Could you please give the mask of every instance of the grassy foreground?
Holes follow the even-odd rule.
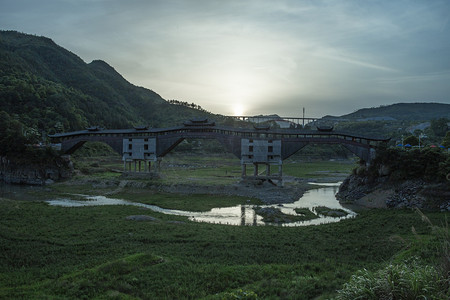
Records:
[[[378,270],[388,263],[409,256],[416,256],[431,264],[437,261],[435,246],[439,245],[428,226],[416,212],[404,210],[370,210],[362,212],[357,218],[326,225],[305,227],[287,228],[269,226],[253,227],[228,226],[189,222],[185,218],[160,214],[135,207],[119,206],[75,208],[52,207],[42,202],[1,200],[0,205],[0,298],[55,299],[236,299],[235,297],[269,299],[311,299],[316,297],[329,298],[359,269]],[[125,218],[131,215],[147,215],[155,217],[156,221],[132,221]],[[442,224],[446,215],[442,213],[426,214],[434,224]]]
[[[242,227],[189,222],[185,217],[161,214],[132,206],[113,206],[74,208],[53,207],[41,201],[19,201],[0,198],[0,299],[327,299],[331,298],[350,299],[363,295],[362,299],[376,299],[380,284],[384,287],[384,278],[401,273],[413,274],[413,284],[424,277],[435,279],[432,267],[441,264],[442,241],[420,215],[411,210],[369,210],[360,212],[356,218],[326,225],[303,227],[278,227],[272,226]],[[168,184],[183,182],[213,186],[234,183],[240,175],[239,163],[233,157],[201,158],[190,156],[172,156],[165,159],[161,179],[155,179],[155,183]],[[112,196],[173,209],[204,211],[217,207],[251,203],[258,204],[258,200],[232,196],[190,195],[176,195],[141,189],[124,188]],[[353,165],[348,162],[315,161],[298,163],[293,159],[284,164],[285,175],[307,178],[335,178],[336,174],[348,174]],[[121,162],[106,158],[101,160],[80,160],[78,164],[82,172],[79,178],[118,179]],[[88,185],[55,184],[49,190],[31,195],[33,199],[43,200],[68,193],[105,194],[117,187],[101,188]],[[432,223],[438,225],[445,224],[447,213],[426,213]],[[145,221],[128,220],[133,215],[152,216]],[[412,272],[406,272],[404,262],[414,261]],[[401,276],[396,276],[399,285],[406,283]],[[421,277],[418,270],[426,270]]]

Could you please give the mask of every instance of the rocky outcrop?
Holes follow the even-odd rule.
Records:
[[[73,166],[68,156],[56,158],[50,162],[40,163],[28,163],[14,159],[10,159],[4,156],[0,158],[0,180],[10,184],[45,185],[61,180],[70,178],[72,176]]]
[[[450,182],[438,183],[433,183],[427,182],[422,179],[413,179],[401,181],[391,181],[387,175],[388,172],[380,172],[377,177],[353,174],[343,181],[336,196],[341,202],[357,204],[370,207],[405,208],[416,208],[446,211],[450,211]]]

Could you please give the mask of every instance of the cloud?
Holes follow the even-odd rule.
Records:
[[[450,71],[448,14],[450,3],[444,0],[418,2],[404,1],[272,1],[166,0],[156,1],[132,0],[128,1],[110,0],[39,0],[2,0],[0,14],[0,27],[46,36],[78,55],[88,62],[94,59],[103,59],[113,66],[131,82],[154,90],[166,98],[193,101],[212,111],[227,114],[233,113],[233,106],[240,104],[247,109],[246,113],[269,113],[290,114],[302,103],[312,111],[325,114],[343,114],[361,107],[394,102],[400,99],[414,99],[449,102],[450,87],[445,82]]]

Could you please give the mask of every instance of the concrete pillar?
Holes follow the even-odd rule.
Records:
[[[266,176],[270,176],[270,164],[266,164]]]
[[[139,166],[139,172],[141,172],[141,161],[140,159],[138,164],[139,164],[138,168]]]
[[[255,177],[258,176],[258,163],[254,163],[254,175]]]
[[[144,160],[144,172],[147,173],[147,162],[148,161]]]
[[[160,158],[158,158],[157,161],[157,170],[156,170],[159,174],[161,170],[161,165],[160,167],[162,159]]]
[[[134,160],[134,172],[138,171],[137,170],[137,162],[138,161]]]
[[[248,176],[247,175],[246,164],[242,164],[242,172],[241,176],[244,177]]]
[[[124,172],[126,172],[126,160],[124,160]]]
[[[148,164],[148,172],[151,172],[151,161],[149,161]]]
[[[241,205],[241,226],[245,226],[245,222],[246,214],[245,205]]]
[[[279,168],[279,171],[278,171],[280,179],[282,176],[282,165],[280,164],[278,168]]]

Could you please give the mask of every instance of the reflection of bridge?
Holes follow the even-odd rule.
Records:
[[[157,162],[185,139],[216,139],[229,151],[241,160],[243,178],[247,176],[247,165],[254,165],[254,177],[259,177],[258,166],[262,165],[266,167],[264,178],[275,178],[281,180],[282,172],[282,161],[286,159],[304,147],[309,144],[340,144],[368,163],[374,157],[375,147],[381,143],[386,143],[389,139],[374,138],[332,131],[317,131],[298,129],[271,129],[267,127],[257,127],[253,129],[216,126],[214,122],[210,122],[206,119],[186,121],[183,126],[167,128],[157,128],[137,127],[130,129],[107,130],[95,127],[80,131],[57,134],[49,136],[54,143],[61,143],[61,149],[64,153],[71,154],[88,141],[97,141],[106,143],[123,156],[124,169],[130,171],[132,163],[134,163],[134,171],[140,170],[143,162],[145,171],[150,171],[152,162]],[[270,174],[270,165],[278,166],[278,174]]]

